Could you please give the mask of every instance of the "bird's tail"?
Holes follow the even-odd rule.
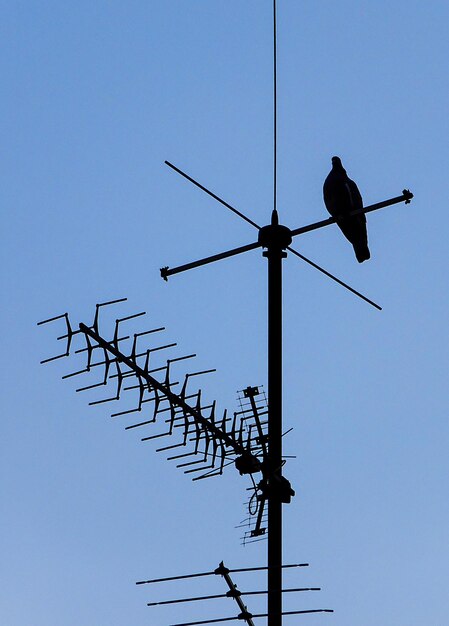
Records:
[[[367,243],[363,242],[359,242],[356,244],[354,244],[354,251],[357,259],[359,263],[361,263],[369,259],[370,259],[370,252]]]

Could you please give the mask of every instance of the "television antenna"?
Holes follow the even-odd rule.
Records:
[[[172,268],[168,266],[160,268],[161,276],[166,282],[170,276],[254,250],[261,248],[268,262],[268,442],[266,470],[268,476],[266,496],[268,503],[268,626],[282,626],[282,504],[290,501],[285,496],[282,472],[283,461],[282,448],[282,260],[287,257],[287,251],[304,261],[353,294],[380,311],[382,307],[290,246],[295,237],[336,223],[337,219],[333,217],[292,229],[279,223],[279,216],[277,208],[277,30],[276,19],[277,13],[276,0],[273,0],[273,206],[270,225],[261,226],[248,216],[233,206],[190,175],[169,161],[164,161],[169,167],[255,228],[258,232],[257,241]],[[400,195],[351,212],[348,217],[369,213],[399,203],[409,204],[414,195],[405,188]]]
[[[267,590],[247,591],[241,592],[231,577],[231,573],[251,573],[267,569],[267,567],[258,567],[230,569],[221,561],[218,567],[212,571],[178,576],[174,576],[137,582],[137,585],[172,582],[180,580],[201,578],[220,575],[227,585],[228,591],[224,593],[172,599],[146,603],[151,607],[156,606],[191,603],[224,598],[229,598],[234,600],[240,612],[234,616],[179,623],[170,626],[195,626],[235,621],[241,621],[250,626],[255,626],[253,619],[269,617],[266,613],[252,614],[242,600],[242,596],[254,596],[267,594]],[[284,615],[293,615],[317,613],[328,613],[333,611],[329,609],[308,609],[283,612]],[[284,589],[281,593],[295,593],[320,591],[320,587],[300,587]],[[308,567],[307,563],[283,565],[283,569],[290,568]]]
[[[190,392],[192,378],[214,370],[186,373],[179,394],[172,391],[177,382],[172,379],[173,364],[190,359],[195,355],[186,355],[166,360],[163,366],[153,368],[153,355],[176,345],[171,343],[140,350],[141,338],[164,330],[157,328],[129,335],[121,335],[121,324],[144,314],[140,313],[117,318],[112,338],[106,340],[99,328],[99,315],[105,306],[121,303],[125,298],[97,305],[93,323],[89,325],[81,323],[75,331],[67,313],[45,320],[41,324],[62,320],[66,331],[57,338],[66,342],[66,351],[41,362],[45,363],[76,353],[86,359],[83,368],[62,377],[67,378],[95,371],[103,371],[100,381],[76,389],[81,392],[103,387],[112,381],[115,386],[115,394],[89,403],[100,404],[120,399],[122,392],[134,390],[137,394],[137,406],[112,415],[116,416],[141,412],[147,405],[152,407],[151,418],[129,425],[127,429],[139,428],[163,421],[164,431],[142,438],[147,441],[178,433],[181,439],[178,443],[156,449],[161,452],[188,446],[190,451],[170,456],[171,461],[197,455],[196,460],[178,463],[186,473],[194,473],[196,480],[221,474],[228,461],[234,463],[241,474],[263,474],[256,490],[260,505],[253,537],[262,534],[264,507],[267,502],[268,553],[267,564],[267,626],[282,626],[282,607],[282,571],[285,566],[282,561],[282,505],[290,502],[294,492],[282,472],[284,461],[282,448],[282,262],[289,252],[313,267],[369,305],[381,311],[378,304],[290,246],[295,237],[337,223],[334,217],[291,229],[279,223],[277,204],[277,65],[276,0],[273,0],[273,206],[270,224],[261,226],[171,162],[165,161],[169,167],[237,215],[258,231],[257,241],[172,268],[167,266],[160,269],[163,280],[179,273],[260,248],[268,263],[268,410],[267,430],[263,430],[258,411],[253,411],[249,425],[228,416],[226,410],[217,418],[216,401],[205,405],[200,388]],[[355,210],[349,216],[364,214],[402,202],[409,203],[414,195],[405,188],[401,195]],[[250,615],[246,608],[235,619],[248,620],[266,615]],[[84,346],[73,351],[73,338],[81,338]],[[125,341],[131,341],[131,348],[126,351],[121,348]],[[245,390],[250,401],[253,387]]]

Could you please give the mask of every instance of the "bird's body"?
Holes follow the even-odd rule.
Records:
[[[350,241],[353,246],[357,259],[360,263],[370,258],[370,253],[368,247],[366,222],[366,218],[364,214],[348,217],[351,212],[363,208],[363,201],[361,195],[355,182],[348,177],[339,157],[332,157],[332,169],[325,181],[323,187],[323,191],[324,201],[327,209],[332,216],[336,218],[336,222],[346,238]]]

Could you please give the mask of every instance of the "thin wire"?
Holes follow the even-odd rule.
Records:
[[[274,169],[273,174],[274,178],[273,183],[273,190],[274,198],[273,207],[276,212],[277,208],[277,48],[276,25],[276,0],[273,0],[273,87],[274,91],[273,130],[274,134],[273,141],[273,167]]]
[[[359,292],[346,283],[345,283],[335,276],[331,274],[326,270],[318,265],[289,246],[287,249],[292,253],[316,269],[350,291],[375,308],[381,311],[382,307]]]
[[[256,228],[259,229],[261,227],[248,217],[239,211],[219,197],[190,176],[168,161],[166,159],[165,164],[189,181],[216,200],[220,203],[225,206],[244,220],[249,223]]]

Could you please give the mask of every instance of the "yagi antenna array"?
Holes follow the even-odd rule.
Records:
[[[131,335],[121,333],[123,323],[146,314],[140,313],[116,319],[114,333],[110,339],[105,339],[99,332],[99,312],[106,306],[124,302],[125,298],[97,305],[93,324],[89,326],[81,323],[78,330],[73,330],[67,313],[39,323],[44,324],[61,319],[65,319],[66,333],[57,338],[66,341],[66,352],[41,361],[45,363],[76,353],[84,355],[85,363],[82,369],[63,375],[64,379],[100,371],[100,381],[80,387],[75,391],[82,392],[106,386],[113,387],[113,393],[104,398],[90,401],[91,406],[120,400],[124,392],[134,391],[137,396],[136,407],[112,413],[112,417],[144,413],[145,419],[127,426],[126,430],[153,425],[160,426],[157,433],[142,437],[142,441],[149,441],[180,432],[181,442],[157,449],[161,452],[188,446],[194,449],[189,452],[169,457],[170,461],[191,455],[200,455],[200,460],[194,461],[198,466],[192,469],[184,469],[185,473],[197,473],[214,468],[215,472],[208,472],[204,477],[221,474],[226,460],[238,457],[251,447],[251,441],[242,426],[244,420],[230,419],[225,411],[217,418],[216,401],[209,403],[203,401],[201,389],[190,390],[193,378],[215,371],[214,369],[186,373],[179,392],[175,393],[172,389],[180,383],[173,380],[173,371],[175,364],[193,358],[194,354],[165,359],[165,364],[154,367],[153,362],[156,353],[175,347],[175,342],[149,347],[141,348],[142,339],[165,329],[156,328]],[[73,351],[73,337],[79,337],[85,345]],[[185,462],[178,465],[183,468],[193,463]],[[121,347],[128,340],[128,350]]]
[[[238,394],[239,409],[230,416],[226,409],[219,413],[215,401],[204,401],[201,388],[193,387],[192,382],[201,376],[216,371],[212,369],[184,373],[182,384],[174,378],[174,369],[182,362],[192,359],[195,354],[165,359],[162,365],[153,361],[164,351],[173,347],[177,343],[163,343],[143,348],[142,342],[158,335],[165,327],[155,328],[131,335],[122,329],[125,323],[146,315],[142,312],[115,319],[112,336],[107,339],[100,331],[100,313],[107,307],[125,302],[126,298],[96,304],[93,322],[90,326],[81,323],[75,331],[67,313],[42,321],[38,325],[63,321],[65,332],[57,337],[58,341],[65,342],[64,352],[43,360],[43,364],[65,357],[76,355],[82,362],[81,368],[64,375],[63,380],[89,374],[97,374],[95,382],[76,388],[77,393],[106,388],[112,389],[107,396],[89,401],[90,406],[99,405],[121,400],[124,394],[134,394],[134,406],[111,413],[112,417],[142,414],[144,418],[127,426],[125,430],[147,427],[158,430],[140,438],[145,442],[177,434],[177,442],[159,447],[155,451],[168,453],[167,460],[175,461],[178,467],[195,480],[221,475],[226,466],[233,464],[241,475],[251,474],[253,494],[248,503],[249,519],[256,518],[254,529],[250,531],[250,537],[259,537],[265,534],[263,511],[269,491],[280,486],[279,495],[286,503],[294,493],[286,479],[278,477],[268,469],[267,456],[268,443],[267,424],[268,407],[265,394],[260,387],[247,387]],[[257,483],[252,476],[259,472],[263,475]]]
[[[248,573],[258,571],[267,570],[267,567],[258,567],[234,569],[227,568],[222,561],[214,571],[155,579],[137,582],[136,585],[150,584],[213,576],[221,576],[229,589],[226,593],[214,594],[166,600],[146,603],[148,607],[196,602],[226,598],[234,599],[240,612],[234,616],[173,624],[170,626],[197,626],[205,624],[219,623],[233,621],[241,621],[250,626],[255,626],[253,619],[268,617],[267,613],[252,614],[243,602],[242,596],[252,596],[265,595],[269,592],[265,590],[249,591],[240,591],[231,578],[231,573]],[[282,615],[292,615],[316,613],[329,613],[334,611],[330,609],[307,609],[282,612]],[[282,589],[282,594],[321,591],[320,587],[297,587],[293,588]],[[290,568],[307,567],[308,563],[281,565],[282,569]]]

